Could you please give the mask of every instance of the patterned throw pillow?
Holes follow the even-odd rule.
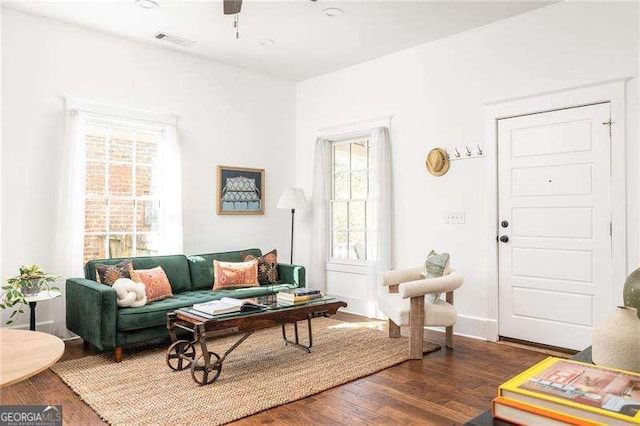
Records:
[[[117,279],[124,278],[131,278],[130,274],[133,269],[132,260],[130,259],[126,259],[115,265],[97,264],[95,265],[96,271],[96,278],[98,282],[109,286],[113,285]]]
[[[257,259],[258,261],[258,282],[262,285],[272,284],[278,282],[278,271],[277,267],[278,263],[277,258],[277,252],[275,248],[273,250],[258,258],[252,255],[248,255],[244,258],[244,262]]]
[[[248,287],[256,287],[260,285],[258,281],[258,260],[254,259],[246,262],[224,262],[213,260],[214,270],[214,277],[213,290]]]
[[[147,303],[152,303],[151,302],[164,299],[173,296],[171,286],[167,276],[162,267],[159,266],[155,268],[146,270],[131,270],[131,279],[136,282],[140,282],[144,284],[147,299]]]
[[[448,269],[449,259],[450,257],[448,253],[443,253],[439,254],[433,250],[427,255],[425,263],[426,268],[426,272],[425,276],[427,279],[431,278],[435,278],[444,276]],[[439,293],[437,294],[432,294],[426,295],[427,302],[434,303],[439,299],[441,294]]]
[[[448,265],[450,257],[448,253],[443,253],[439,254],[433,250],[427,255],[425,263],[426,269],[426,278],[435,278],[443,276]]]

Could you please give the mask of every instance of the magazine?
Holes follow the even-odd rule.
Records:
[[[224,297],[218,300],[193,305],[193,310],[205,313],[211,315],[218,315],[239,312],[247,312],[265,310],[267,307],[250,299],[239,299],[227,297]]]

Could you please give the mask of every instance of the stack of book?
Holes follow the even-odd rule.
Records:
[[[564,359],[549,357],[500,386],[497,398],[493,399],[492,412],[494,417],[521,425],[619,425],[640,424],[640,374]]]
[[[308,302],[308,301],[323,297],[319,290],[312,289],[306,288],[297,288],[299,289],[280,291],[277,295],[277,301],[280,303],[290,303],[292,304]]]

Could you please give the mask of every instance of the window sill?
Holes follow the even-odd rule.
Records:
[[[330,260],[325,263],[325,269],[326,271],[346,273],[366,275],[366,262],[345,261],[335,260]]]

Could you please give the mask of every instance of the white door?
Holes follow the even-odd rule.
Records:
[[[591,344],[592,327],[612,312],[611,212],[610,117],[610,105],[604,103],[499,120],[498,124],[499,240],[499,332],[501,336],[577,350],[583,349]]]

